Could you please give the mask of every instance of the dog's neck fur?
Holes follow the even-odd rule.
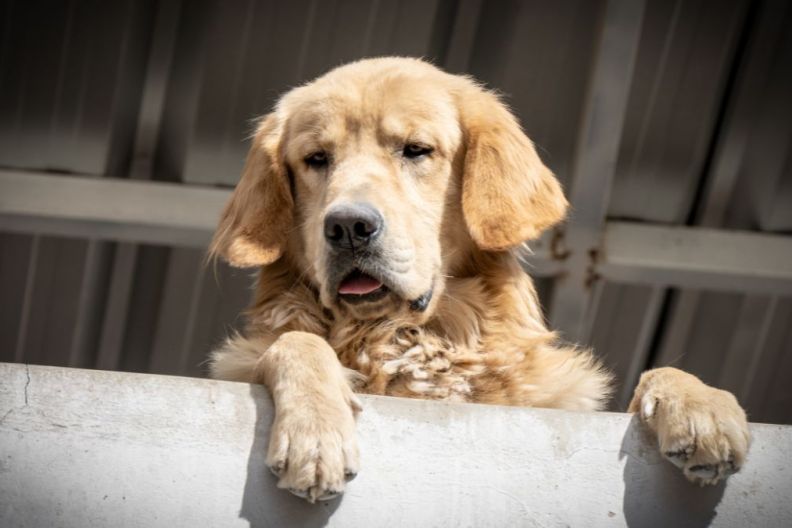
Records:
[[[509,253],[485,256],[484,269],[466,276],[448,279],[432,315],[421,325],[407,309],[387,318],[360,321],[332,312],[321,305],[315,289],[284,260],[263,268],[259,277],[255,302],[248,312],[248,336],[273,336],[289,331],[307,331],[325,338],[337,353],[342,365],[358,373],[354,377],[359,392],[407,397],[580,408],[582,395],[576,398],[577,391],[547,390],[555,369],[571,369],[569,362],[582,363],[585,371],[599,370],[589,354],[566,354],[556,343],[556,336],[545,327],[531,279],[521,268],[515,256]],[[527,378],[503,374],[514,367],[526,372]],[[584,387],[580,394],[604,394],[608,392]],[[602,400],[590,400],[585,407],[601,408]],[[557,394],[565,394],[568,404],[557,401]],[[597,384],[607,385],[607,376],[603,375]],[[501,314],[497,321],[489,314]],[[548,362],[556,365],[548,369]]]

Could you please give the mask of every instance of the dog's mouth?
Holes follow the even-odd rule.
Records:
[[[388,294],[390,290],[381,280],[356,268],[345,277],[340,283],[338,289],[338,294],[339,298],[346,302],[355,303],[376,301],[382,298]]]

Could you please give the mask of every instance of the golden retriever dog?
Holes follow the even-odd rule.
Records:
[[[243,174],[223,214],[209,252],[237,267],[258,267],[257,288],[244,333],[231,338],[211,356],[211,373],[214,378],[266,384],[276,405],[266,460],[284,488],[313,502],[338,495],[359,468],[354,419],[361,407],[354,393],[577,410],[599,410],[607,403],[612,378],[589,351],[562,343],[545,325],[532,281],[518,262],[525,243],[563,219],[568,205],[561,187],[515,119],[498,97],[467,77],[448,74],[419,59],[379,58],[350,63],[285,94],[257,127]],[[655,434],[662,452],[693,482],[714,483],[740,468],[751,442],[745,414],[732,394],[707,386],[696,377],[673,368],[659,368],[643,374],[630,407]]]

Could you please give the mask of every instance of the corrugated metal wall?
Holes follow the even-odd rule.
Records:
[[[597,41],[601,33],[604,3],[593,1],[354,0],[242,1],[52,1],[8,0],[0,8],[0,167],[119,178],[147,179],[217,186],[233,186],[243,165],[251,119],[268,111],[278,94],[343,62],[366,56],[390,54],[424,56],[452,71],[470,73],[505,93],[547,163],[568,185]],[[779,233],[792,232],[792,170],[789,159],[792,124],[792,8],[784,1],[652,0],[646,6],[609,209],[609,218],[666,224],[732,228]],[[203,268],[201,250],[0,232],[0,360],[202,376],[205,353],[233,327],[248,297],[249,278],[242,271]],[[598,287],[594,328],[589,341],[625,382],[613,405],[623,409],[635,379],[634,357],[645,367],[673,363],[735,392],[745,401],[753,420],[792,423],[792,389],[786,381],[792,370],[792,299],[751,294],[719,293],[608,283]],[[553,281],[539,278],[540,290],[549,298]]]

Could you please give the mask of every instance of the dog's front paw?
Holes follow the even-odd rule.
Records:
[[[638,412],[642,420],[656,434],[661,452],[669,460],[682,470],[689,480],[701,485],[714,484],[740,469],[745,459],[751,440],[745,413],[731,393],[708,386],[694,376],[674,368],[659,368],[643,374],[629,407],[628,412]]]
[[[336,398],[325,395],[304,395],[289,402],[280,402],[271,431],[266,463],[279,478],[278,487],[283,488],[313,503],[317,500],[328,500],[336,497],[344,491],[346,481],[351,480],[358,473],[359,457],[355,428],[355,413],[361,409],[354,395],[350,391]]]

